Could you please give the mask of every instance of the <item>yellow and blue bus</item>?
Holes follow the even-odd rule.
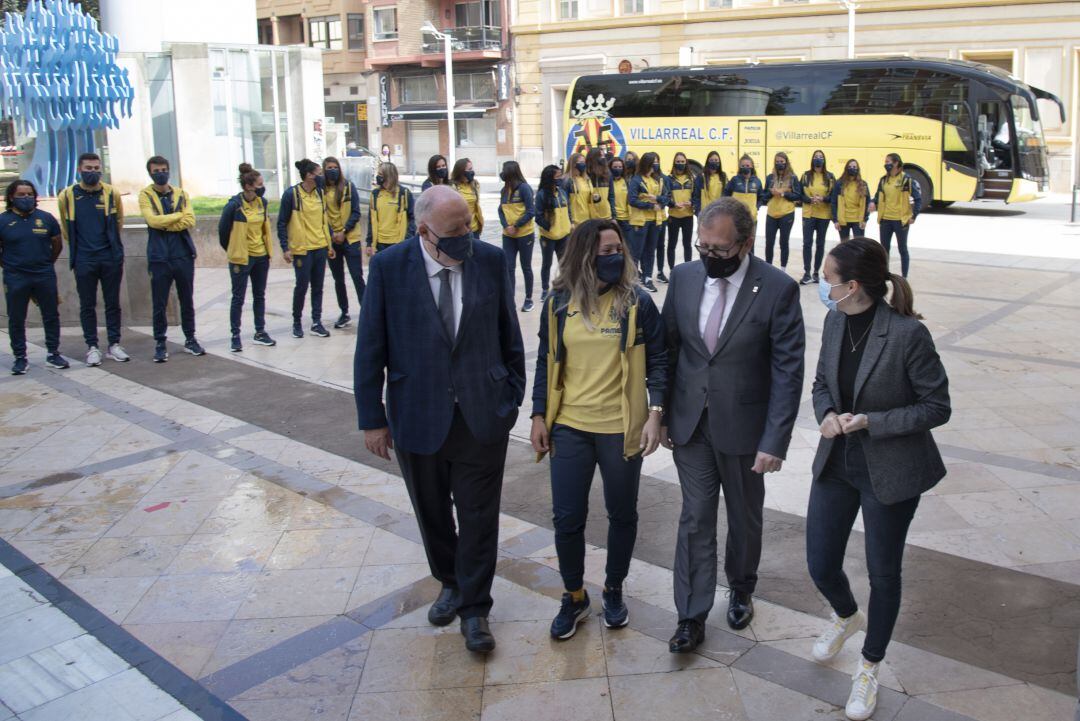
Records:
[[[608,147],[616,154],[658,152],[662,168],[669,167],[675,152],[683,151],[699,168],[709,151],[716,150],[729,177],[744,153],[754,158],[759,175],[765,176],[775,152],[787,152],[797,173],[807,169],[816,148],[825,151],[830,167],[837,175],[849,158],[856,158],[871,185],[882,173],[883,156],[891,151],[902,155],[906,171],[920,183],[924,205],[945,206],[957,201],[999,200],[1011,203],[1035,199],[1047,190],[1049,179],[1048,162],[1037,99],[1055,103],[1064,123],[1064,105],[1056,96],[1020,82],[998,68],[964,61],[900,57],[761,65],[666,68],[637,73],[578,76],[567,95],[565,156],[594,147]]]

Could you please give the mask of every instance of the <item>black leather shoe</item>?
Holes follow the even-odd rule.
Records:
[[[672,653],[689,653],[695,650],[704,640],[705,635],[703,624],[695,620],[690,619],[679,622],[677,629],[675,633],[669,642],[669,651]]]
[[[753,619],[754,612],[751,594],[732,590],[729,594],[729,605],[727,615],[727,620],[728,624],[732,629],[741,630],[747,627]]]
[[[461,620],[461,632],[465,639],[466,648],[471,652],[486,653],[492,651],[495,647],[495,640],[490,630],[487,618],[483,617],[473,617]]]
[[[459,598],[457,589],[444,586],[435,602],[431,606],[428,613],[428,619],[430,623],[436,626],[445,626],[450,624],[457,616],[457,611],[459,603]]]

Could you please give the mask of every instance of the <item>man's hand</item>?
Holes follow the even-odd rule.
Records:
[[[643,428],[640,441],[640,447],[643,456],[648,456],[655,452],[662,440],[660,420],[660,413],[652,411]]]
[[[838,418],[844,434],[850,434],[858,431],[867,429],[869,424],[867,414],[861,414],[853,415],[851,414],[844,414]]]
[[[764,452],[759,451],[756,456],[755,462],[751,469],[752,472],[764,474],[778,471],[782,468],[783,459],[776,457]]]
[[[286,251],[283,253],[283,257],[286,262],[291,264],[293,260],[293,256],[291,252],[292,251]]]
[[[541,416],[537,415],[532,418],[532,426],[530,434],[530,441],[535,452],[540,453],[546,453],[550,451],[549,433],[545,423],[545,419]]]
[[[669,450],[673,450],[674,445],[669,436],[669,428],[666,426],[661,426],[660,431],[660,442],[663,447]]]
[[[389,450],[393,449],[393,441],[388,426],[383,428],[372,430],[368,430],[364,432],[364,440],[366,448],[375,455],[386,460],[391,460]]]
[[[820,426],[820,431],[822,436],[827,439],[832,439],[844,433],[843,428],[836,413],[830,411],[823,420]]]

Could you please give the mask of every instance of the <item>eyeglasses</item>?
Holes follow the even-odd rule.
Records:
[[[725,248],[715,248],[698,243],[694,246],[700,255],[715,258],[727,258],[731,257],[738,252],[739,248],[738,244]]]

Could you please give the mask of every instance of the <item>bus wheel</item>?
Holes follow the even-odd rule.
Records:
[[[934,200],[932,203],[932,208],[937,209],[944,209],[949,207],[953,205],[955,201],[951,201]]]
[[[909,169],[905,167],[905,172],[915,180],[919,184],[921,192],[921,205],[920,212],[925,211],[931,204],[933,200],[933,189],[928,177],[924,172],[918,169],[914,168]]]

